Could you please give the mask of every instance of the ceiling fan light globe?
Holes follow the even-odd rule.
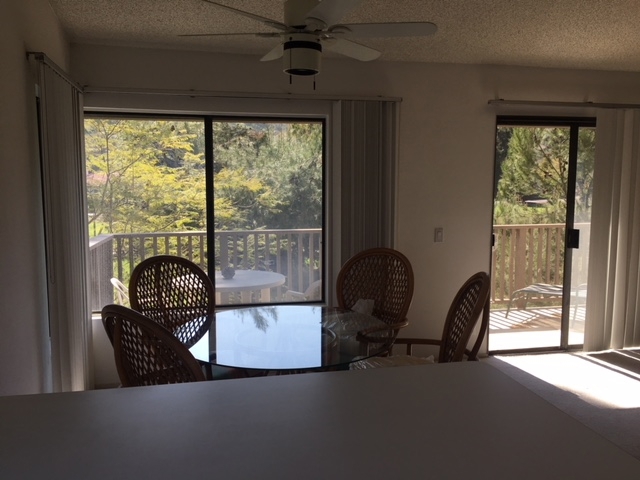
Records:
[[[288,40],[283,43],[283,68],[284,72],[290,75],[303,76],[315,75],[319,73],[322,47],[318,38],[312,35],[306,34],[299,34],[295,35],[291,35]]]

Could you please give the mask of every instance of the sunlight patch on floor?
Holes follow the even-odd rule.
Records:
[[[502,361],[511,365],[563,390],[571,392],[590,404],[600,407],[625,409],[632,408],[640,408],[640,376],[632,372],[621,373],[589,359],[584,353],[571,354],[564,353],[560,354],[496,356]]]

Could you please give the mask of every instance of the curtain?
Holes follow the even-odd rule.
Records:
[[[597,117],[597,136],[592,213],[591,244],[589,260],[588,291],[584,347],[585,351],[592,351],[640,346],[640,197],[640,110],[603,110]]]
[[[83,141],[82,93],[80,88],[43,54],[31,54],[36,61],[38,77],[38,106],[41,161],[42,194],[44,211],[47,287],[51,352],[51,378],[53,391],[83,390],[89,387],[89,351],[91,328],[87,281],[88,255],[88,238]]]
[[[398,140],[399,101],[342,100],[341,104],[340,119],[340,217],[340,265],[353,255],[367,248],[380,247],[394,247],[395,239],[395,222]]]

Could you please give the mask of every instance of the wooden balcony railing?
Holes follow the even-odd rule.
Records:
[[[274,271],[287,276],[286,288],[302,291],[315,280],[319,279],[322,266],[321,249],[321,229],[301,229],[297,230],[266,230],[217,232],[215,240],[215,269],[229,265],[243,269],[261,269]],[[497,304],[507,304],[512,291],[533,283],[561,283],[564,261],[564,245],[565,237],[563,224],[531,224],[527,225],[506,225],[494,226],[495,241],[492,258],[492,303]],[[168,254],[186,257],[206,269],[207,247],[206,232],[173,232],[169,233],[147,233],[103,235],[93,238],[90,242],[92,305],[95,310],[113,301],[113,290],[109,279],[115,276],[127,284],[133,267],[148,256]],[[580,224],[582,242],[580,250],[574,253],[572,271],[573,284],[586,283],[589,224]]]
[[[504,304],[508,302],[513,291],[534,283],[562,284],[564,269],[565,237],[565,224],[526,224],[522,225],[494,225],[494,243],[492,259],[492,303],[497,304]],[[573,250],[572,267],[572,284],[578,285],[586,282],[588,254],[588,246],[590,223],[575,224],[575,227],[581,231],[581,239],[580,250]]]
[[[294,230],[265,230],[216,232],[214,245],[215,249],[215,270],[230,265],[237,269],[260,269],[278,272],[287,277],[286,288],[302,292],[314,281],[321,277],[322,260],[321,249],[321,229],[298,229]],[[113,302],[113,291],[110,281],[111,277],[116,277],[127,284],[132,270],[138,263],[148,257],[161,254],[175,255],[187,258],[207,270],[207,232],[194,231],[192,232],[172,232],[99,235],[90,240],[92,308],[98,311],[104,304]]]

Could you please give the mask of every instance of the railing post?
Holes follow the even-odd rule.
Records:
[[[516,237],[514,271],[514,290],[520,289],[526,286],[526,271],[527,265],[526,260],[526,231],[520,228],[515,230]]]
[[[221,232],[217,234],[219,244],[220,254],[220,268],[224,268],[229,265],[228,237],[228,234]]]
[[[90,283],[91,297],[90,302],[92,311],[100,310],[104,305],[113,303],[114,299],[113,287],[110,280],[113,276],[113,235],[100,235],[91,239],[89,244],[90,262]]]

